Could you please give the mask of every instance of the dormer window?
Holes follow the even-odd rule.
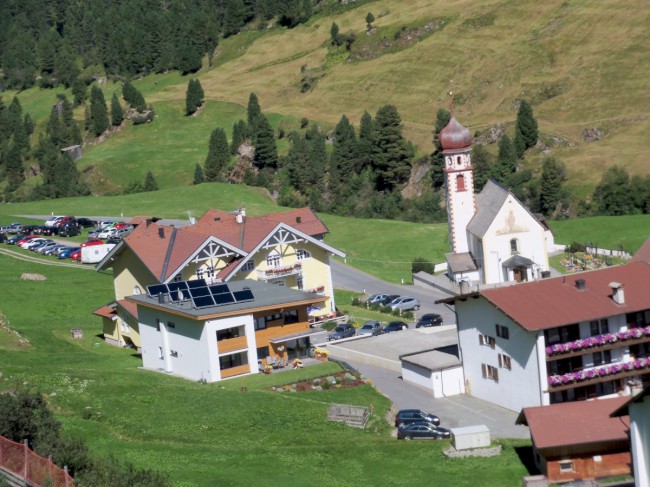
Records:
[[[516,239],[512,239],[510,240],[511,254],[517,254],[519,253],[518,240]]]

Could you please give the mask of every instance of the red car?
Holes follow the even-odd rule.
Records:
[[[80,250],[73,253],[68,257],[71,259],[80,262],[81,260],[81,250]]]
[[[38,238],[42,238],[41,236],[37,235],[28,235],[17,241],[16,244],[17,245],[19,246],[33,239]]]
[[[84,247],[104,244],[104,240],[97,238],[91,238],[82,243],[79,245],[83,248]]]
[[[130,224],[123,222],[118,222],[114,224],[114,228],[120,229],[124,229],[132,227],[131,226]]]
[[[55,222],[53,226],[58,227],[60,227],[64,225],[69,222],[76,224],[76,219],[72,216],[64,216],[59,218],[55,221]]]

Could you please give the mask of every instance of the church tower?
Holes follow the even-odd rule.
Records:
[[[470,155],[472,138],[468,129],[464,127],[454,118],[452,105],[451,121],[441,130],[438,137],[445,160],[444,168],[448,221],[452,252],[457,253],[464,253],[469,251],[467,234],[466,229],[476,210],[473,181],[473,172]]]

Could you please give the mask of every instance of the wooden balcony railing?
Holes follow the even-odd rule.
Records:
[[[222,379],[250,373],[251,369],[249,364],[233,367],[226,369],[222,369],[220,372]]]
[[[218,352],[221,354],[238,350],[242,350],[248,348],[247,340],[247,336],[241,336],[239,337],[221,340],[217,342]]]

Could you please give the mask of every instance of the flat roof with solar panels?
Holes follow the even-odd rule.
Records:
[[[220,283],[208,284],[203,278],[194,280],[173,282],[165,284],[158,284],[147,286],[147,294],[128,296],[128,300],[150,307],[167,309],[172,312],[198,317],[207,315],[230,314],[239,311],[246,311],[263,308],[293,304],[297,305],[302,304],[309,305],[317,303],[322,303],[327,299],[319,295],[253,280],[231,281],[227,283]]]

